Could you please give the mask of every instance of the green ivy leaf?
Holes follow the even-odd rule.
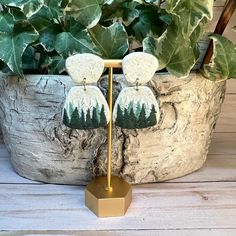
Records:
[[[64,32],[61,33],[57,35],[55,43],[55,49],[62,57],[67,58],[67,57],[76,53],[89,53],[98,54],[98,52],[95,45],[92,41],[90,36],[85,28],[77,22],[70,26],[70,31]]]
[[[204,34],[205,33],[204,28],[207,22],[207,20],[208,19],[204,18],[203,19],[195,29],[190,36],[191,44],[194,51],[196,61],[197,60],[198,60],[200,56],[200,51],[198,43],[202,38]]]
[[[131,28],[131,34],[134,35],[137,40],[142,43],[143,39],[147,37],[148,36],[159,36],[162,34],[166,27],[166,23],[161,19],[160,18],[161,14],[159,8],[155,6],[146,6],[144,7],[139,7],[138,9],[139,14],[138,12],[139,17],[134,20],[129,29],[130,30]]]
[[[10,33],[12,32],[14,27],[14,23],[13,16],[10,14],[6,12],[0,12],[0,32]]]
[[[36,52],[35,48],[31,47],[33,46],[28,46],[24,52],[22,58],[22,66],[23,70],[37,70],[38,68],[38,60],[36,58]]]
[[[123,23],[127,26],[129,26],[138,16],[139,18],[139,12],[136,8],[139,4],[136,2],[126,2],[122,4],[121,17],[122,19],[123,17]]]
[[[81,0],[72,0],[70,6],[71,8],[70,13],[83,25],[88,28],[92,28],[93,27],[97,24],[101,17],[102,13],[101,7],[104,2],[105,1],[99,0],[85,0],[87,1]]]
[[[174,75],[178,77],[184,77],[188,76],[188,75],[195,64],[196,60],[194,50],[191,45],[191,40],[184,39],[182,35],[178,26],[174,21],[171,24],[163,34],[163,35],[158,38],[151,37],[147,37],[143,42],[143,48],[145,52],[152,54],[158,58],[159,62],[159,70],[165,68]]]
[[[126,53],[129,47],[128,40],[128,36],[123,25],[117,22],[108,27],[104,27],[100,25],[98,25],[95,27],[89,30],[89,32],[91,36],[93,41],[104,58],[116,58],[114,59],[120,58]]]
[[[205,18],[203,18],[201,22],[199,24],[194,30],[190,36],[190,40],[191,40],[193,44],[195,44],[201,40],[205,32],[204,30],[205,28],[206,23],[207,25],[207,19]]]
[[[111,4],[106,6],[103,6],[103,12],[101,20],[103,22],[107,22],[122,21],[122,22],[125,26],[129,26],[139,15],[139,13],[138,9],[135,8],[140,5],[138,2],[134,1],[125,1],[119,0],[121,1],[115,1]]]
[[[219,81],[226,80],[232,78],[236,79],[236,45],[234,45],[231,41],[224,37],[216,34],[214,34],[209,38],[213,39],[214,45],[214,51],[213,56],[212,63],[207,65],[204,65],[204,75],[209,79],[215,81]]]
[[[59,56],[55,56],[49,59],[49,63],[48,70],[49,74],[60,74],[66,71],[65,66],[65,59],[63,57]]]
[[[54,18],[55,19],[59,19],[62,15],[63,17],[63,13],[61,8],[62,0],[44,0],[44,6],[42,6],[46,9],[47,13],[47,14],[50,18],[50,19]]]
[[[29,17],[36,13],[39,9],[43,6],[44,2],[43,0],[16,0],[14,1],[10,0],[0,0],[0,3],[7,6],[12,7],[16,7],[20,9],[27,16],[25,17]]]
[[[175,52],[171,59],[166,68],[167,68],[168,72],[180,78],[183,77],[187,77],[194,66],[196,62],[196,60],[194,50],[191,46],[191,45],[187,43],[178,48]]]
[[[55,21],[51,19],[51,15],[52,13],[48,11],[46,7],[42,7],[40,11],[39,11],[30,18],[30,22],[35,28],[38,32],[40,36],[38,42],[38,44],[42,45],[45,50],[49,52],[53,51],[57,35],[62,32],[62,30],[61,26],[57,23],[53,22]]]
[[[234,26],[233,25],[232,30],[236,32],[236,26]]]
[[[10,69],[15,73],[21,77],[23,77],[22,64],[22,57],[23,53],[27,47],[28,45],[32,43],[38,39],[38,34],[37,32],[29,22],[25,20],[20,21],[16,22],[11,32],[10,30],[6,31],[8,32],[0,31],[0,59],[5,62]],[[6,24],[4,17],[2,17],[2,13],[0,13],[0,25],[1,25],[5,23]],[[8,23],[9,29],[12,28],[12,27],[11,27],[14,22],[13,16],[12,15],[10,22]]]
[[[182,32],[185,38],[188,38],[204,17],[205,17],[210,20],[213,16],[213,0],[200,0],[202,1],[196,0],[167,0],[166,3],[166,8],[169,13],[175,15],[179,17],[179,21],[182,28]]]

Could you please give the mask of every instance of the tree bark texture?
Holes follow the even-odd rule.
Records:
[[[62,107],[69,89],[75,85],[68,76],[50,76],[28,75],[24,81],[12,76],[2,75],[0,81],[0,121],[5,143],[11,155],[11,161],[14,168],[20,175],[30,179],[50,183],[75,184],[82,185],[88,183],[94,176],[106,174],[107,137],[106,129],[82,130],[73,130],[62,124]],[[155,127],[138,130],[129,130],[113,127],[113,146],[112,169],[114,175],[119,175],[129,182],[135,184],[163,181],[183,176],[199,169],[205,162],[212,134],[223,102],[225,91],[225,82],[214,83],[205,79],[201,75],[193,73],[188,78],[179,79],[167,74],[156,75],[148,85],[153,91],[159,104],[161,116],[159,123]],[[123,76],[117,75],[114,79],[114,101],[121,89],[127,85]],[[106,97],[107,94],[107,77],[103,77],[98,85]]]

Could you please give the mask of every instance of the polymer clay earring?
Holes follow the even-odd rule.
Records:
[[[144,84],[151,80],[156,71],[158,67],[158,63],[157,59],[153,56],[149,54],[141,52],[136,52],[128,55],[123,59],[122,64],[123,72],[125,77],[130,84],[134,86],[130,87],[127,87],[122,90],[119,95],[114,106],[113,117],[113,122],[118,126],[122,128],[131,129],[135,129],[145,128],[153,126],[157,124],[160,118],[159,106],[155,97],[151,89],[143,85]]]
[[[66,67],[67,71],[70,76],[79,86],[72,87],[69,92],[65,101],[63,111],[63,123],[67,126],[73,129],[92,129],[101,127],[105,127],[109,122],[110,113],[108,105],[106,100],[101,92],[97,86],[88,84],[96,84],[98,80],[102,74],[104,69],[104,61],[99,57],[95,55],[86,53],[84,54],[80,54],[74,55],[66,59]]]

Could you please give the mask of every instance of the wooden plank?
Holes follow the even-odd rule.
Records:
[[[231,79],[227,81],[226,88],[226,94],[236,94],[236,79]]]
[[[140,230],[136,229],[138,230],[117,230],[107,231],[103,230],[97,231],[88,230],[84,231],[76,231],[78,230],[72,231],[20,231],[0,232],[0,236],[21,236],[42,235],[53,236],[51,235],[64,236],[69,236],[73,235],[84,236],[148,236],[202,236],[235,236],[236,234],[236,229],[187,229],[165,230]]]
[[[219,132],[228,132],[226,133],[232,132],[236,132],[236,94],[227,94],[225,98],[225,100],[221,110],[221,112],[218,122],[217,120],[216,130],[214,131]]]
[[[214,133],[212,140],[212,142],[209,150],[209,154],[224,155],[236,155],[236,133]]]
[[[163,183],[141,186],[135,186],[133,189],[133,201],[125,217],[109,218],[98,218],[84,206],[84,193],[83,188],[74,186],[38,185],[36,186],[30,185],[4,185],[4,188],[0,188],[0,220],[1,230],[92,230],[111,230],[140,229],[158,230],[171,229],[192,229],[196,228],[207,229],[236,229],[236,183],[203,183],[199,184],[193,183],[177,185],[174,183]]]

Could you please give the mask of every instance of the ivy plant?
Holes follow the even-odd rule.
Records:
[[[234,45],[231,41],[224,37],[215,34],[210,37],[213,41],[215,50],[214,51],[212,63],[208,64],[210,65],[205,65],[204,68],[203,75],[210,79],[214,81],[220,81],[225,80],[229,78],[236,78],[236,45]]]
[[[65,59],[69,56],[76,53],[92,53],[104,58],[122,58],[128,53],[134,50],[142,50],[156,56],[159,61],[159,70],[165,69],[172,74],[178,77],[183,77],[188,75],[198,59],[199,55],[199,40],[203,37],[204,27],[208,21],[212,19],[213,0],[96,0],[60,0],[56,1],[44,0],[0,0],[0,71],[11,71],[21,77],[26,73],[44,73],[59,74],[65,72]],[[204,75],[215,81],[236,77],[235,67],[236,61],[235,44],[221,36],[214,35],[210,37],[214,40],[215,47],[212,63],[204,67]]]

